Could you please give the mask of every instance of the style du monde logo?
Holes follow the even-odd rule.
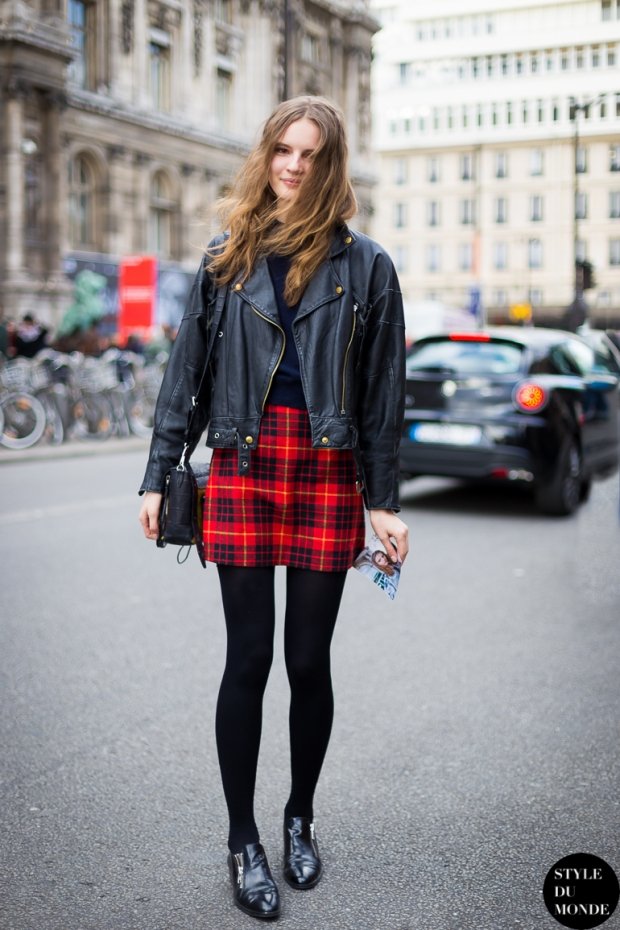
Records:
[[[586,853],[577,853],[561,858],[548,872],[543,885],[543,895],[546,906],[551,914],[561,925],[578,930],[587,930],[600,926],[612,915],[617,905],[620,894],[620,888],[617,876],[609,864],[597,856]]]

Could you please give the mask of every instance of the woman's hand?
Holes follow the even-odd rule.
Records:
[[[373,509],[369,511],[370,523],[375,534],[383,545],[389,558],[394,562],[404,562],[408,552],[408,527],[399,517],[390,510]]]
[[[139,515],[139,520],[142,526],[144,534],[147,539],[157,539],[159,531],[159,513],[163,494],[156,492],[149,491],[145,493]]]

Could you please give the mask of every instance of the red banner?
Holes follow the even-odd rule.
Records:
[[[148,336],[154,324],[157,286],[157,258],[150,256],[131,256],[121,260],[119,268],[119,307],[118,330],[122,341],[130,334],[139,331],[143,336]]]

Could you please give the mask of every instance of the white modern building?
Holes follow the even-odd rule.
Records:
[[[459,308],[476,304],[480,293],[483,311],[490,320],[517,318],[531,307],[534,321],[560,320],[575,294],[574,258],[593,263],[595,287],[585,292],[592,318],[602,325],[620,327],[620,0],[435,0],[431,5],[413,0],[372,0],[371,7],[383,26],[375,37],[373,95],[375,146],[379,154],[379,178],[373,234],[388,248],[400,272],[404,292],[408,301],[438,300]]]

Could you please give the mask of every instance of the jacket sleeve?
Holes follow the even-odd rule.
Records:
[[[401,290],[395,269],[386,252],[380,251],[373,262],[367,320],[361,353],[357,413],[359,451],[364,489],[364,500],[368,509],[389,509],[399,512],[399,450],[404,417],[405,375],[405,329]]]
[[[204,258],[194,280],[181,323],[168,360],[155,408],[153,430],[147,467],[139,492],[152,491],[163,492],[165,477],[168,470],[180,460],[193,397],[197,396],[206,361],[209,327],[209,314],[213,307],[216,289],[205,267]],[[188,454],[193,452],[210,416],[208,394],[203,390],[195,419],[192,425],[192,438]]]

